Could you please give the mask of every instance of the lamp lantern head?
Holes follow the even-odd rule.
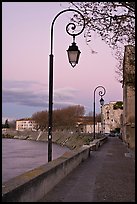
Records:
[[[104,104],[104,100],[101,96],[100,103],[102,107]]]
[[[78,47],[74,41],[71,46],[69,46],[68,50],[67,50],[69,62],[73,68],[77,65],[75,64],[78,64],[79,57],[81,52],[79,51]]]

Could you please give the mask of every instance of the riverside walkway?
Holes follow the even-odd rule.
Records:
[[[77,167],[67,176],[49,192],[40,200],[37,202],[135,202],[135,157],[133,152],[129,150],[125,144],[117,137],[108,137],[108,141],[105,143],[96,151],[91,152],[91,156]]]

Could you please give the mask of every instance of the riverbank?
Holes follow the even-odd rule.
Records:
[[[89,145],[92,140],[93,142],[93,138],[91,134],[87,134],[83,133],[79,134],[78,133],[74,133],[67,131],[63,130],[65,131],[59,131],[53,132],[52,138],[52,142],[53,142],[56,144],[63,146],[65,146],[72,150],[72,149],[76,149],[84,145]],[[37,131],[19,131],[7,129],[6,131],[2,132],[2,137],[5,138],[19,139],[28,140],[40,141],[47,142],[48,140],[48,134],[47,132]]]

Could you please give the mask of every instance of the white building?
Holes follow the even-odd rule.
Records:
[[[93,118],[89,116],[83,116],[81,117],[80,117],[78,122],[77,123],[76,128],[78,128],[78,131],[81,133],[93,133],[94,131],[94,127]],[[101,122],[95,122],[95,133],[100,133],[101,131]]]
[[[94,127],[93,123],[82,123],[77,126],[79,126],[79,130],[82,134],[82,132],[85,133],[93,133],[94,131]],[[97,122],[96,124],[95,122],[95,133],[100,133],[101,131],[101,122]]]
[[[119,103],[119,102],[114,101],[116,102],[111,102],[108,104],[104,104],[106,105],[102,106],[102,116],[103,132],[106,133],[110,133],[110,132],[115,130],[116,128],[120,128],[121,124],[121,119],[120,121],[121,115],[123,112],[123,106],[122,106],[119,108],[115,106],[115,105]]]
[[[30,130],[35,131],[36,129],[36,125],[35,121],[30,118],[24,118],[22,119],[16,120],[16,130],[21,131],[26,130]]]

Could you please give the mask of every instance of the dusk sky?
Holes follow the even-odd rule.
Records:
[[[61,11],[68,8],[68,2],[2,2],[2,115],[3,119],[18,119],[26,117],[31,117],[33,113],[48,109],[48,93],[50,42],[51,23],[56,15]],[[87,45],[84,36],[84,32],[76,37],[76,42],[81,52],[79,62],[73,69],[68,61],[67,53],[66,51],[73,41],[72,36],[68,35],[66,31],[66,26],[69,22],[70,17],[74,16],[72,12],[65,12],[58,17],[54,25],[53,41],[54,69],[53,108],[60,108],[72,105],[80,105],[84,106],[87,114],[93,110],[93,93],[95,88],[100,85],[104,86],[106,90],[104,97],[105,104],[111,101],[116,101],[123,100],[122,91],[123,93],[122,85],[117,81],[116,66],[117,62],[111,53],[111,49],[95,34],[92,36],[90,46]],[[96,93],[96,112],[100,113],[100,106],[99,102],[100,98],[98,94],[99,89]],[[92,49],[96,51],[93,55]]]

